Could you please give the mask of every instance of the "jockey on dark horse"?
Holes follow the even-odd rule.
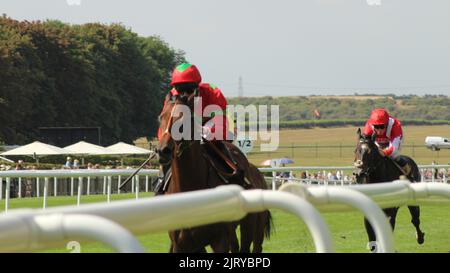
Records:
[[[236,162],[232,154],[225,145],[220,146],[218,142],[222,140],[229,141],[233,141],[233,134],[228,131],[228,126],[226,114],[227,101],[219,88],[211,84],[201,82],[201,76],[199,71],[196,66],[187,63],[183,63],[174,69],[172,76],[170,95],[174,96],[179,95],[189,95],[195,93],[200,98],[202,103],[201,112],[194,110],[194,115],[202,120],[202,143],[207,140],[212,142],[220,148],[232,162]],[[155,191],[156,195],[164,193],[164,186],[166,177],[170,164],[161,167],[161,173],[155,187]],[[221,112],[204,113],[205,108],[214,105],[220,108]],[[158,140],[161,136],[161,132],[158,130]]]
[[[374,109],[371,113],[370,119],[367,122],[364,129],[364,136],[372,136],[375,131],[375,144],[378,148],[379,154],[383,157],[390,157],[397,166],[400,172],[404,174],[412,182],[416,182],[420,181],[418,166],[413,162],[411,158],[404,157],[400,155],[400,151],[403,135],[401,124],[396,118],[390,116],[385,109]],[[420,208],[417,206],[408,206],[412,219],[411,221],[416,229],[417,242],[423,245],[425,233],[420,230]],[[384,209],[385,213],[390,216],[390,222],[393,229],[395,225],[395,220],[398,208],[389,208]],[[369,222],[365,219],[365,225],[369,237],[369,241],[375,241],[375,235]],[[388,174],[378,173],[375,179],[379,181],[380,177],[384,176],[388,176]],[[373,251],[374,246],[371,247]]]
[[[376,137],[375,142],[378,146],[380,155],[384,156],[388,156],[394,160],[403,170],[403,171],[408,177],[411,170],[411,166],[409,166],[408,161],[400,155],[400,152],[403,135],[402,129],[400,121],[393,117],[391,117],[385,109],[374,109],[371,113],[370,119],[366,123],[364,130],[364,135],[369,136],[376,132]]]

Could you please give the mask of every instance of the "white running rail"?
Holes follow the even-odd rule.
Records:
[[[66,243],[71,234],[64,236],[42,236],[42,228],[38,228],[33,224],[41,217],[56,217],[78,215],[89,215],[107,219],[120,225],[135,234],[140,234],[184,228],[225,221],[235,221],[244,217],[247,213],[261,211],[268,209],[277,208],[294,214],[306,224],[313,238],[317,252],[334,252],[331,236],[327,226],[317,210],[305,200],[289,193],[272,191],[256,190],[243,191],[241,187],[234,185],[228,185],[212,189],[133,200],[116,201],[111,203],[86,204],[79,206],[57,207],[44,210],[23,209],[15,210],[7,214],[0,214],[0,251],[33,251],[54,246],[57,243]],[[114,238],[120,237],[121,233],[104,234],[98,239],[117,247],[118,243]],[[51,230],[57,234],[63,234],[63,224],[55,225]],[[140,250],[135,244],[134,248],[126,248],[125,251]],[[87,239],[97,238],[98,233],[92,233]]]

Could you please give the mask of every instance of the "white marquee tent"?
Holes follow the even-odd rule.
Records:
[[[114,154],[113,152],[106,148],[101,146],[89,143],[84,141],[81,141],[74,144],[64,147],[64,149],[68,151],[69,154],[76,155],[107,155]]]
[[[121,164],[123,167],[123,162],[124,156],[131,155],[140,155],[147,154],[151,153],[151,151],[146,149],[122,142],[117,143],[107,147],[107,149],[111,152],[116,155],[120,155],[121,157]]]
[[[88,155],[110,155],[115,154],[107,149],[107,148],[97,145],[83,141],[80,141],[76,143],[65,147],[64,148],[64,149],[68,150],[71,155],[87,156]],[[84,165],[84,157],[82,157],[81,164]]]
[[[106,147],[109,151],[118,155],[123,155],[142,154],[150,154],[151,152],[152,151],[122,142],[117,143],[110,146]]]
[[[69,151],[52,145],[47,144],[37,141],[5,152],[0,155],[5,156],[30,156],[37,159],[37,163],[39,157],[47,156],[52,155],[58,155],[69,154]]]
[[[1,154],[3,156],[30,156],[36,158],[37,162],[39,157],[51,155],[77,155],[81,156],[94,155],[118,155],[122,156],[131,155],[137,155],[150,154],[152,151],[142,148],[122,142],[106,147],[107,148],[83,141],[61,148],[36,141],[35,142],[10,150]],[[83,165],[84,158],[82,158]]]

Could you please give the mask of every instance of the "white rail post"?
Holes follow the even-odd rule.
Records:
[[[57,177],[54,177],[54,195],[56,198],[57,194]]]
[[[433,160],[432,165],[433,165],[432,168],[432,182],[435,182],[435,178],[436,172],[434,166],[435,164]]]
[[[10,179],[8,176],[6,179],[5,197],[5,212],[7,212],[9,208],[10,191]]]
[[[43,199],[43,209],[46,209],[47,205],[47,201],[48,185],[48,179],[49,181],[48,177],[46,177],[44,178],[44,182]]]
[[[137,174],[135,177],[136,180],[135,185],[136,189],[135,187],[135,192],[136,200],[140,199],[139,198],[139,177]]]
[[[21,198],[22,196],[22,187],[21,183],[22,184],[21,182],[22,180],[20,176],[18,179],[18,198]]]
[[[111,199],[110,201],[111,197],[111,189],[112,177],[110,176],[108,176],[107,194],[107,202],[110,203]]]
[[[103,192],[102,190],[104,196],[106,193],[106,182],[107,178],[105,175],[103,178]]]
[[[88,176],[87,179],[87,195],[90,195],[90,178],[92,177]]]
[[[117,189],[118,194],[120,194],[120,190],[121,180],[121,175],[119,175],[118,178],[118,187],[117,185],[118,191]]]
[[[3,190],[3,179],[4,178],[0,177],[0,200],[2,200]]]
[[[149,180],[149,176],[148,175],[144,176],[146,177],[145,180],[145,192],[148,192]]]
[[[71,177],[70,188],[70,196],[73,196],[74,192],[74,177]]]
[[[36,179],[36,196],[39,197],[40,197],[40,179],[38,176]]]
[[[272,172],[272,190],[276,190],[276,172]]]
[[[82,186],[83,179],[84,178],[80,177],[78,179],[78,184],[77,199],[77,206],[79,206],[81,202]]]
[[[135,177],[134,177],[131,179],[132,183],[131,189],[132,193],[134,193],[135,187]]]

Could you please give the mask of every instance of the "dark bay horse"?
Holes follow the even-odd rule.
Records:
[[[174,96],[169,94],[166,98],[164,109],[159,117],[160,123],[161,136],[157,150],[160,158],[160,163],[172,172],[164,194],[169,194],[192,191],[211,188],[230,183],[246,186],[237,176],[231,177],[225,182],[223,178],[225,174],[220,175],[214,167],[214,159],[218,155],[212,155],[208,148],[213,143],[202,144],[200,140],[195,140],[194,135],[195,130],[201,130],[201,124],[195,121],[195,115],[193,109],[195,93],[191,94],[183,94]],[[271,226],[271,215],[268,210],[262,212],[249,214],[238,222],[211,224],[193,228],[169,231],[171,242],[170,252],[206,252],[205,247],[209,245],[214,252],[250,252],[250,247],[253,243],[253,253],[262,252],[262,245],[265,237],[269,237]],[[235,156],[238,164],[244,171],[244,175],[249,183],[246,188],[263,189],[267,188],[264,178],[257,168],[249,163],[239,149],[230,143],[222,142],[222,145],[227,145]],[[188,132],[181,139],[175,140],[172,135],[172,127],[183,119],[190,119],[191,128],[178,127],[178,132]],[[235,230],[240,224],[241,244],[240,249]],[[186,105],[191,113],[187,115],[178,108],[186,109]]]
[[[375,135],[371,136],[366,136],[362,134],[360,129],[357,130],[358,141],[355,152],[355,161],[354,165],[356,168],[355,176],[356,174],[357,183],[373,183],[390,182],[398,179],[403,173],[391,158],[380,155],[378,151],[378,147],[375,143]],[[411,216],[411,222],[414,226],[416,230],[416,239],[419,244],[423,244],[425,235],[420,228],[420,206],[408,206]],[[401,155],[408,161],[408,163],[411,167],[411,171],[407,178],[412,182],[419,182],[421,178],[417,164],[409,157]],[[382,209],[388,217],[392,228],[394,231],[397,212],[400,207],[395,207],[393,208]],[[374,232],[372,227],[365,217],[364,222],[365,226],[370,242],[375,242],[376,240]]]

